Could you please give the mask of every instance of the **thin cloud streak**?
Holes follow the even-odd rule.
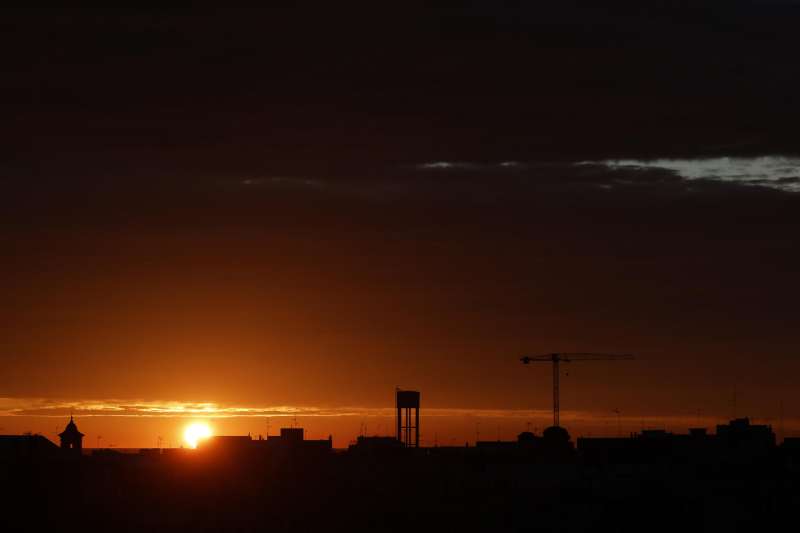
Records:
[[[273,417],[376,418],[394,418],[395,411],[394,407],[366,407],[356,406],[334,407],[306,406],[255,406],[223,405],[212,402],[150,401],[136,400],[76,400],[33,398],[0,398],[0,417],[63,418],[72,414],[81,417],[174,418],[198,418],[219,419]],[[435,407],[422,409],[422,413],[426,418],[469,419],[499,419],[529,421],[549,423],[553,412],[549,409],[480,409]],[[621,415],[618,421],[626,427],[663,428],[710,427],[725,421],[725,417],[710,415],[659,415],[642,417],[638,415]],[[561,418],[568,426],[572,424],[616,424],[618,420],[615,413],[582,411],[562,411]],[[786,419],[787,425],[800,427],[800,421]]]
[[[680,159],[659,159],[647,160],[627,159],[580,162],[576,165],[596,165],[616,171],[631,171],[666,170],[687,181],[700,180],[718,181],[746,186],[759,186],[787,192],[800,192],[800,158],[794,157],[769,155],[758,157],[731,157]]]
[[[269,177],[254,177],[244,178],[238,181],[241,185],[249,187],[261,187],[268,186],[286,188],[310,188],[317,189],[325,187],[325,183],[321,180],[301,177],[283,176],[273,176]]]
[[[676,183],[682,190],[704,190],[693,185],[714,185],[712,191],[724,186],[740,190],[755,187],[790,193],[800,193],[800,157],[769,155],[757,157],[680,158],[591,160],[574,162],[561,161],[505,160],[490,161],[444,160],[424,162],[405,167],[390,169],[390,174],[369,179],[341,178],[320,178],[277,176],[236,178],[236,186],[253,191],[290,191],[332,195],[369,200],[425,199],[481,201],[499,198],[511,199],[526,194],[548,192],[568,192],[595,189],[609,190],[626,189],[674,191]]]
[[[389,407],[383,408],[350,406],[338,407],[294,406],[245,406],[223,405],[212,402],[144,401],[118,400],[58,400],[38,398],[0,398],[0,416],[62,417],[71,413],[82,416],[125,417],[192,417],[203,416],[211,418],[302,416],[328,417],[365,416],[394,417],[394,408]],[[521,410],[445,408],[430,408],[425,410],[426,416],[452,417],[481,416],[497,418],[519,418],[543,416],[549,416],[549,410]]]
[[[517,161],[507,160],[496,163],[484,163],[464,161],[435,161],[422,163],[415,165],[416,170],[429,171],[466,170],[482,170],[505,169],[514,169],[525,168],[529,165]]]

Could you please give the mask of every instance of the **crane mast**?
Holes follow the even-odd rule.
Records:
[[[636,358],[632,355],[628,354],[616,354],[585,352],[575,352],[573,353],[556,353],[527,356],[522,357],[520,360],[523,364],[527,364],[541,362],[548,362],[552,363],[553,383],[552,391],[553,395],[553,425],[560,428],[560,362],[568,363],[576,361],[598,361],[631,360]]]

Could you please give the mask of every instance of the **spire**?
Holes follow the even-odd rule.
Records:
[[[61,440],[61,449],[77,450],[79,454],[82,447],[82,440],[85,435],[78,430],[74,421],[74,417],[71,413],[69,422],[63,431],[58,435]]]
[[[74,421],[74,418],[71,414],[70,420],[65,429],[59,436],[66,434],[75,434],[83,436],[83,434],[79,432],[76,425]]]

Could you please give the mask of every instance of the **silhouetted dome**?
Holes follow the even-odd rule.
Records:
[[[542,440],[542,444],[541,448],[543,453],[553,458],[566,458],[572,454],[573,448],[569,434],[566,429],[556,426],[551,426],[544,430]]]
[[[552,426],[545,429],[543,433],[543,438],[546,443],[552,445],[564,444],[565,445],[569,443],[570,437],[567,430],[559,426]]]
[[[534,434],[535,433],[533,433],[529,431],[524,431],[518,435],[518,442],[521,443],[529,443],[534,442],[536,438]]]

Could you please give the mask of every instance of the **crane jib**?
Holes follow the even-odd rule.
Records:
[[[572,352],[570,353],[558,353],[544,354],[529,356],[524,356],[520,359],[523,364],[528,364],[534,362],[550,362],[553,366],[553,415],[554,427],[559,427],[560,423],[560,389],[559,384],[560,378],[559,363],[563,362],[567,363],[579,361],[583,362],[590,361],[634,360],[635,356],[628,354],[617,354],[586,352]]]

